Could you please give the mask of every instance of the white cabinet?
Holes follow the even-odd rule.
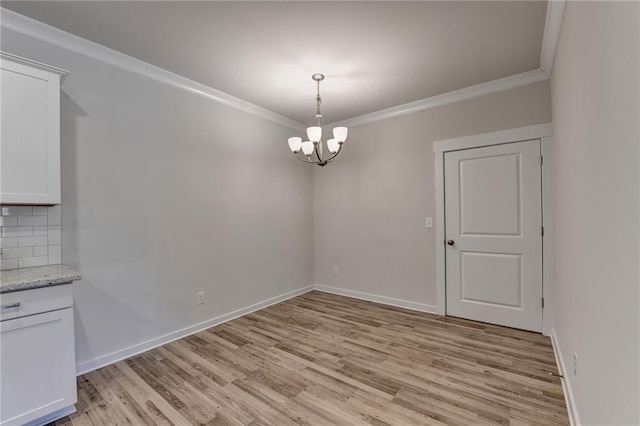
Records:
[[[0,322],[0,425],[4,426],[44,424],[75,412],[74,404],[77,400],[76,388],[73,315],[71,285],[66,285],[1,294],[0,299],[2,318]]]
[[[0,204],[36,204],[51,205],[60,203],[60,87],[62,79],[67,75],[66,71],[3,52],[0,52],[0,71],[1,124],[0,137]]]

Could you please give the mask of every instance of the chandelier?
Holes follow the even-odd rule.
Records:
[[[317,94],[316,99],[317,109],[315,117],[317,118],[317,126],[309,127],[306,130],[308,140],[303,142],[301,137],[292,137],[288,139],[288,146],[298,159],[306,163],[313,164],[323,167],[335,159],[336,156],[341,152],[342,146],[346,139],[348,134],[348,128],[344,127],[335,127],[333,130],[333,138],[326,141],[326,148],[330,154],[325,156],[324,151],[325,147],[322,141],[322,129],[320,124],[320,120],[323,116],[320,107],[322,101],[320,94],[320,82],[326,77],[322,74],[317,73],[312,75],[312,79],[317,82]],[[302,152],[302,156],[298,154]]]

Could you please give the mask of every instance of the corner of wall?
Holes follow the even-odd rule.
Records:
[[[577,410],[570,380],[567,370],[564,363],[564,358],[562,354],[560,343],[555,329],[552,329],[550,335],[557,366],[559,374],[562,376],[561,381],[570,423],[573,426],[581,424],[579,418]]]

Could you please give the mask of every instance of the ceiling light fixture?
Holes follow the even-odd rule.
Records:
[[[324,153],[324,145],[322,141],[322,128],[319,120],[323,117],[320,107],[322,101],[320,94],[320,82],[326,77],[322,74],[317,73],[312,75],[312,79],[317,82],[317,94],[316,99],[317,109],[316,113],[317,125],[306,129],[307,136],[309,140],[303,142],[301,137],[292,137],[288,139],[289,147],[298,159],[306,163],[313,164],[323,167],[333,160],[341,152],[342,146],[346,139],[348,134],[348,128],[344,127],[335,127],[333,130],[333,138],[326,141],[326,148],[331,154],[325,158]],[[298,155],[302,151],[302,156]]]

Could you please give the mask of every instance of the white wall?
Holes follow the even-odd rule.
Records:
[[[427,310],[436,305],[436,266],[435,229],[424,229],[425,217],[435,217],[435,182],[433,141],[547,122],[551,121],[549,81],[531,85],[418,112],[413,114],[351,128],[343,153],[328,167],[314,170],[314,231],[315,283],[323,285],[411,302],[411,306]],[[334,265],[339,268],[340,276],[332,275]]]
[[[639,326],[639,191],[640,44],[639,20],[640,6],[637,2],[567,2],[552,78],[552,103],[554,130],[556,174],[556,332],[580,421],[587,425],[639,424],[640,392],[638,388],[640,375]],[[572,353],[578,353],[578,372],[574,376]]]
[[[81,273],[84,279],[74,286],[76,325],[77,359],[81,370],[108,354],[255,303],[312,284],[312,169],[292,158],[285,139],[296,131],[174,88],[5,30],[1,31],[3,50],[70,70],[70,74],[63,86],[61,139],[62,163],[62,224],[63,262]],[[196,306],[196,291],[206,291],[207,303]]]

